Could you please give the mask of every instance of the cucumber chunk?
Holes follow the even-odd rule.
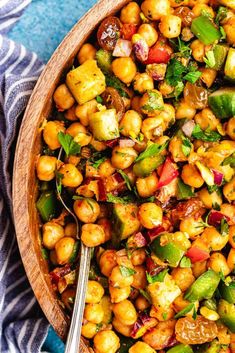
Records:
[[[134,164],[133,169],[134,174],[138,177],[145,177],[149,175],[150,174],[163,163],[164,159],[164,158],[162,155],[158,154],[158,155],[150,157],[145,158],[139,161]]]
[[[214,92],[209,96],[208,100],[209,106],[212,110],[216,116],[217,118],[224,119],[232,117],[235,115],[235,87],[228,87],[226,88],[222,88]]]
[[[230,303],[233,304],[235,304],[235,283],[234,281],[230,283],[227,286],[222,280],[219,287],[219,291],[223,299],[224,299]]]
[[[235,333],[235,307],[234,305],[229,303],[223,299],[222,298],[219,302],[218,309],[218,313],[220,316],[220,318],[225,325],[234,333]]]
[[[224,71],[226,78],[228,78],[230,80],[235,80],[235,50],[234,48],[230,48],[228,52],[228,53],[225,65]]]

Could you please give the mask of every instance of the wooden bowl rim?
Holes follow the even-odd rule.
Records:
[[[45,67],[39,78],[28,103],[20,128],[15,154],[13,174],[13,210],[16,235],[21,256],[25,269],[28,278],[35,295],[45,315],[60,337],[65,340],[69,321],[49,287],[46,278],[46,274],[40,271],[41,254],[36,254],[35,248],[33,242],[38,235],[32,234],[30,223],[30,203],[32,203],[32,194],[29,193],[30,187],[29,182],[32,178],[36,180],[36,176],[32,176],[33,171],[32,167],[35,163],[35,155],[32,155],[36,137],[38,134],[38,127],[45,117],[45,111],[54,90],[60,79],[62,72],[67,66],[69,61],[74,58],[80,47],[90,35],[98,24],[104,18],[116,12],[131,0],[118,0],[112,1],[104,0],[100,0],[80,19],[66,36],[54,53],[48,63]],[[32,212],[36,213],[36,206]]]

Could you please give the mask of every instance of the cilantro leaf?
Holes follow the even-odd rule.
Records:
[[[206,54],[206,58],[205,56],[203,59],[206,64],[206,67],[212,68],[216,65],[216,61],[215,56],[213,50],[209,50]]]
[[[106,158],[105,156],[95,161],[92,165],[93,168],[98,169],[101,164],[105,161],[107,160],[107,156]]]
[[[139,289],[140,294],[146,299],[147,299],[149,303],[153,302],[151,300],[151,298],[149,294],[149,293],[142,289]]]
[[[164,150],[165,150],[168,144],[168,141],[162,145],[155,143],[148,144],[146,149],[135,159],[135,163],[136,162],[140,161],[146,158],[152,157],[160,153]]]
[[[235,153],[229,156],[224,159],[221,165],[224,166],[229,165],[233,168],[235,168]]]
[[[125,92],[125,87],[123,83],[115,76],[111,74],[106,74],[105,77],[106,81],[106,85],[112,87],[114,87],[122,97],[124,97],[129,98],[129,97],[126,91]]]
[[[212,194],[214,192],[218,192],[219,191],[219,187],[215,184],[216,185],[207,185],[207,187],[209,194]]]
[[[57,136],[60,143],[65,152],[67,157],[70,155],[75,155],[80,153],[81,147],[77,142],[75,142],[72,136],[68,134],[61,132],[59,132]]]
[[[57,193],[61,194],[62,190],[62,180],[64,177],[64,175],[63,174],[58,172],[58,171],[57,169],[55,173],[56,179],[56,185]]]
[[[194,305],[192,318],[193,318],[195,321],[197,317],[197,313],[195,305]]]
[[[183,78],[191,83],[193,83],[193,84],[201,77],[202,73],[199,71],[193,71],[195,72],[190,72],[186,74]]]
[[[222,236],[227,236],[228,234],[229,228],[228,223],[225,218],[222,218],[220,226],[220,232]]]
[[[178,265],[182,268],[191,268],[192,264],[190,258],[189,258],[185,256],[183,256],[182,260],[181,258],[180,265]]]
[[[132,191],[131,181],[130,180],[127,174],[121,170],[119,168],[118,172],[123,178],[126,184],[128,189],[131,191]]]
[[[132,203],[136,200],[135,199],[132,195],[123,196],[123,197],[114,196],[113,194],[109,193],[107,195],[107,202],[113,203],[117,203],[124,204]]]
[[[119,267],[121,273],[123,277],[129,277],[136,273],[136,271],[134,269],[121,265]]]
[[[49,260],[49,253],[47,249],[45,248],[41,248],[41,252],[42,256],[45,260]]]
[[[179,55],[185,58],[187,58],[191,56],[192,50],[189,45],[178,37],[177,40],[177,42],[175,39],[171,39],[169,40],[172,46],[173,46],[174,52],[177,52],[177,55]]]
[[[201,140],[209,142],[215,142],[220,140],[221,136],[220,134],[216,132],[209,129],[203,130],[201,129],[200,125],[196,124],[193,130],[192,135],[195,139]]]
[[[220,6],[217,12],[217,14],[215,20],[215,22],[218,26],[222,20],[223,21],[226,18],[228,13],[228,9],[226,7]]]
[[[195,196],[193,190],[192,192],[192,188],[188,185],[187,185],[180,179],[178,180],[177,189],[177,199],[179,200],[188,199],[194,196]]]
[[[190,141],[187,137],[182,137],[182,150],[185,156],[188,157],[191,151],[192,147],[192,145]]]
[[[182,75],[187,72],[187,68],[178,60],[176,58],[172,58],[168,64],[165,78],[168,84],[172,86],[176,86],[179,81],[182,81]]]
[[[100,104],[104,103],[103,102],[103,100],[101,96],[97,96],[96,99],[96,101]]]
[[[176,319],[177,319],[184,316],[188,313],[194,308],[195,308],[194,303],[192,303],[188,305],[183,309],[177,313],[174,317]]]
[[[146,275],[148,283],[153,284],[151,283],[159,282],[163,282],[167,273],[168,273],[169,269],[166,269],[162,271],[156,275],[152,276],[147,272],[146,271]]]
[[[142,106],[142,110],[143,109],[149,112],[152,112],[156,110],[163,110],[163,108],[164,108],[161,94],[155,91],[149,90],[147,92],[149,99],[148,98],[148,103]]]

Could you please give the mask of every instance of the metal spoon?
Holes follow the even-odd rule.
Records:
[[[78,220],[76,216],[65,203],[62,198],[60,193],[58,193],[58,197],[60,201],[68,212],[74,219],[76,224],[77,229],[76,234],[77,239],[79,239],[81,243],[80,258],[80,262],[78,278],[76,293],[74,304],[72,317],[68,335],[65,349],[65,353],[78,353],[80,344],[83,315],[85,304],[85,300],[90,267],[91,257],[91,252],[92,248],[86,247],[81,241],[79,237],[79,225]],[[59,152],[58,159],[60,159],[62,154],[63,149],[61,148]],[[58,182],[56,178],[56,186],[58,190]]]

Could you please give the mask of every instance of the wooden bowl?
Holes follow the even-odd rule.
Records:
[[[43,120],[49,116],[52,108],[52,96],[54,91],[60,80],[62,74],[72,63],[74,58],[82,44],[84,43],[98,24],[107,16],[116,12],[124,5],[130,1],[127,0],[101,0],[74,26],[57,49],[43,71],[33,91],[24,116],[19,134],[15,157],[13,179],[13,208],[16,232],[19,247],[23,263],[29,280],[35,295],[44,313],[51,324],[62,339],[65,339],[69,324],[69,319],[64,313],[52,288],[48,272],[47,262],[42,257],[41,253],[39,228],[40,222],[35,205],[37,194],[37,182],[35,172],[35,161],[41,150],[41,139],[39,131],[39,127]],[[83,352],[88,351],[83,342],[80,351]]]

